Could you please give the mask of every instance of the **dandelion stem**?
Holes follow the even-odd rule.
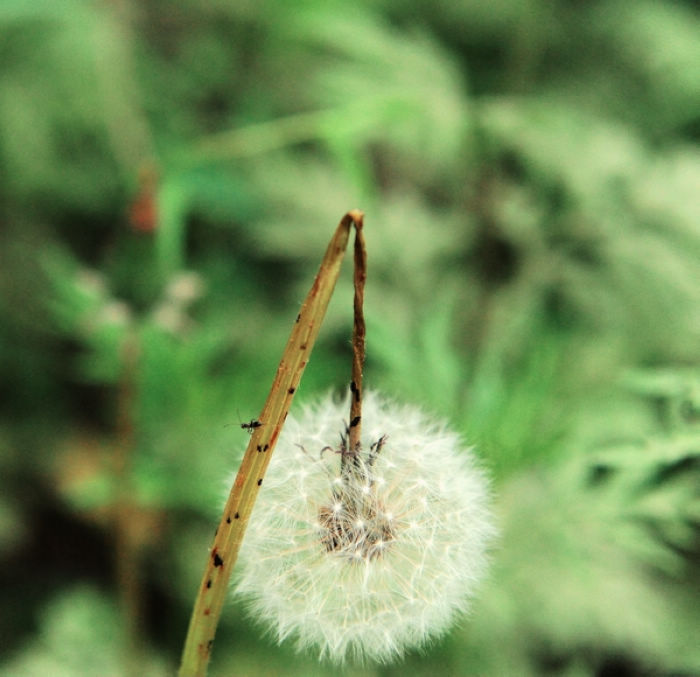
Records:
[[[350,419],[348,439],[348,450],[350,458],[356,457],[360,449],[361,425],[362,387],[363,368],[365,356],[365,324],[363,311],[364,295],[364,288],[366,279],[367,257],[361,219],[356,225],[356,234],[354,246],[354,318],[352,342],[353,354],[352,370]],[[345,462],[346,455],[344,453],[340,464]]]
[[[259,418],[261,425],[253,429],[252,435],[228,499],[209,554],[194,606],[183,651],[179,677],[203,677],[206,673],[216,630],[228,587],[228,583],[252,509],[273,451],[318,333],[337,279],[349,236],[350,227],[354,224],[357,235],[355,246],[356,258],[356,307],[358,283],[358,247],[361,254],[364,250],[362,235],[363,214],[354,209],[343,217],[329,244],[316,277],[293,327],[267,399]],[[358,354],[364,356],[364,322],[359,326],[356,313],[356,327],[353,345],[363,346]],[[359,359],[359,373],[361,378],[361,359]],[[364,282],[364,268],[360,275]]]

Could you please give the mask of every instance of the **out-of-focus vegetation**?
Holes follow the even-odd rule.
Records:
[[[174,671],[223,493],[246,440],[237,423],[258,414],[300,302],[336,222],[349,207],[364,209],[369,253],[367,383],[444,415],[473,443],[494,477],[494,496],[502,532],[490,578],[471,617],[441,642],[399,666],[347,668],[354,675],[637,675],[700,674],[700,254],[700,23],[694,2],[654,0],[326,1],[3,0],[0,4],[0,605],[0,672],[11,676],[164,675]],[[268,641],[232,601],[219,629],[211,675],[331,675],[334,670]],[[298,398],[343,385],[349,376],[350,272],[340,282]]]

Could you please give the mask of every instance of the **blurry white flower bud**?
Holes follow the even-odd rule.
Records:
[[[153,322],[162,329],[174,334],[178,334],[183,331],[185,324],[185,317],[180,307],[174,303],[170,302],[162,302],[153,310],[152,314]]]
[[[166,294],[167,298],[179,304],[186,305],[198,299],[204,294],[205,288],[205,284],[203,278],[197,272],[191,271],[181,271],[174,276],[169,282],[166,289]]]
[[[84,268],[78,271],[76,278],[77,284],[81,290],[88,294],[92,297],[97,298],[105,297],[107,293],[107,287],[104,276],[98,271],[90,268]]]
[[[101,320],[106,324],[125,325],[131,320],[131,309],[127,303],[119,300],[112,300],[103,307],[101,316]]]

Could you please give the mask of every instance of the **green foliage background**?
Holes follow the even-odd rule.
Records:
[[[444,415],[472,442],[494,478],[494,502],[502,532],[490,575],[472,614],[444,640],[394,666],[349,666],[347,675],[696,675],[700,673],[700,161],[700,22],[694,2],[653,0],[329,1],[3,0],[0,4],[0,599],[0,672],[9,675],[164,675],[174,672],[221,499],[246,441],[237,423],[259,413],[288,333],[332,230],[349,208],[364,209],[369,254],[367,383]],[[211,675],[331,675],[334,669],[271,643],[232,601],[219,628]],[[343,274],[298,397],[304,399],[348,381],[352,277]],[[140,643],[126,639],[136,625]]]

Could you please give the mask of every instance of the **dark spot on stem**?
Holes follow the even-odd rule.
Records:
[[[350,386],[351,392],[353,393],[355,400],[359,402],[360,398],[360,392],[354,380],[352,380]]]
[[[300,313],[299,313],[296,318],[296,323],[298,323],[300,321],[301,315]]]
[[[263,450],[263,451],[267,451],[269,448],[269,444],[265,444]]]
[[[262,451],[262,449],[261,445],[257,445],[257,451],[260,452]]]
[[[361,419],[361,416],[355,416],[357,417],[353,418],[350,424],[350,427],[356,427],[359,423]]]
[[[300,345],[300,349],[303,350],[305,350],[307,348],[307,344],[305,343],[304,343]]]
[[[217,554],[219,553],[214,553],[213,559],[215,567],[219,567],[223,565],[223,559]]]
[[[209,579],[206,584],[206,588],[208,589],[211,588],[212,583],[211,579]]]
[[[290,394],[293,394],[295,392],[295,388],[294,387],[290,387],[288,390],[289,395]]]
[[[240,516],[238,512],[236,512],[234,516],[234,519],[239,519]]]
[[[207,651],[210,652],[212,648],[214,641],[215,640],[211,639],[207,642]]]
[[[231,519],[230,515],[228,515],[226,520],[227,524],[230,524],[231,523]]]
[[[263,480],[262,479],[261,477],[259,480],[258,478],[257,485],[260,486],[261,486]]]

